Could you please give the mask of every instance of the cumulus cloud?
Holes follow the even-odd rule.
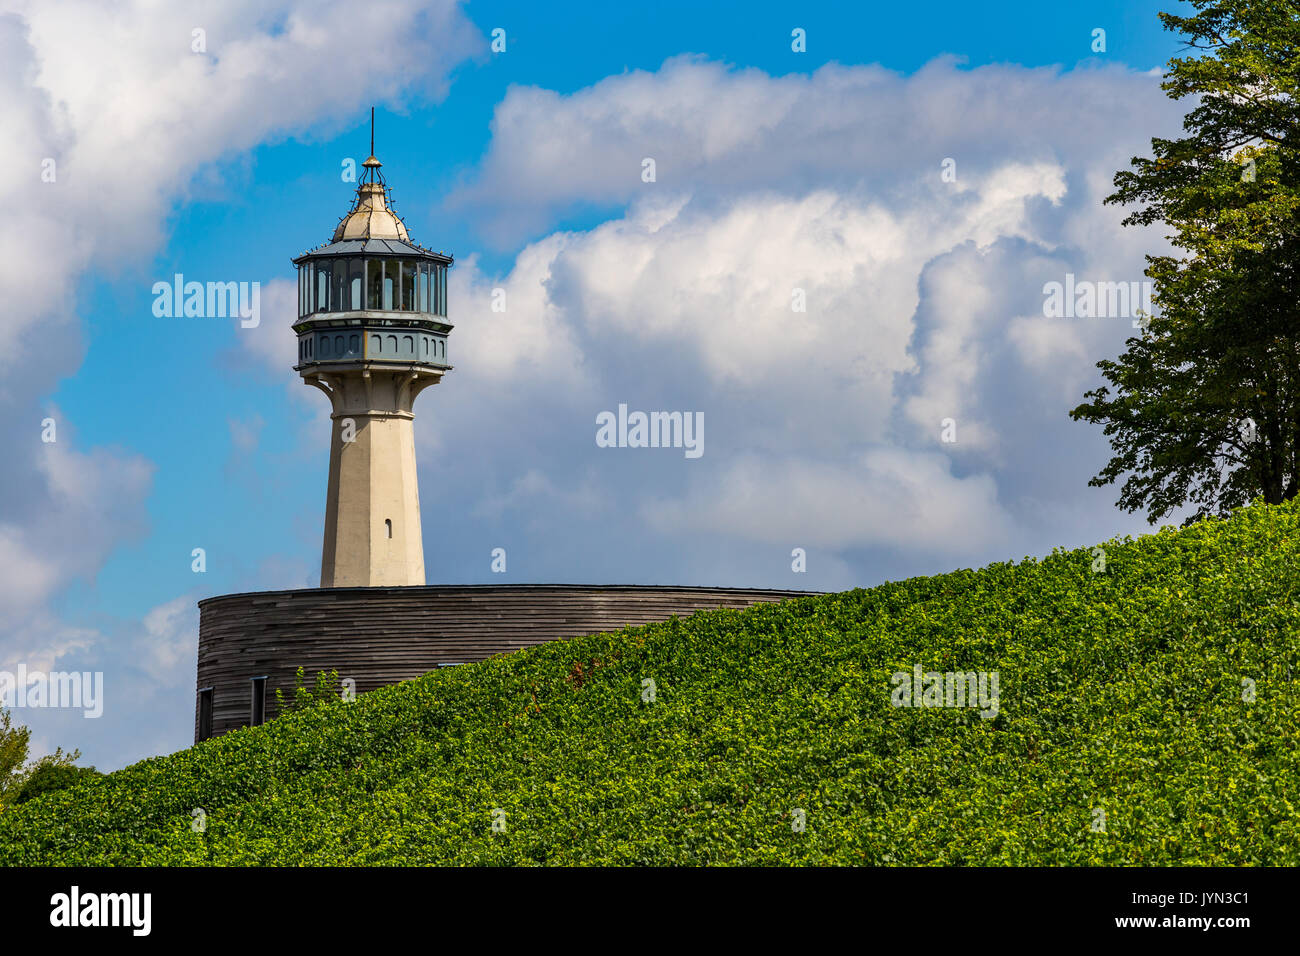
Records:
[[[1063,164],[1080,176],[1100,177],[1085,184],[1091,190],[1104,185],[1149,131],[1148,120],[1172,114],[1154,75],[1122,68],[1033,69],[1001,64],[967,70],[950,58],[939,58],[909,77],[875,66],[827,65],[813,73],[771,76],[757,69],[736,69],[695,56],[680,56],[653,72],[639,70],[608,78],[568,96],[533,87],[512,87],[493,117],[491,145],[478,175],[451,200],[487,217],[490,234],[504,241],[542,229],[556,211],[572,205],[621,206],[653,189],[735,196],[773,187],[797,196],[819,188],[844,189],[864,185],[879,195],[907,203],[919,182],[938,184],[942,159],[955,159],[959,192],[969,183],[984,182],[979,195],[997,202],[997,181],[990,174],[1013,163],[1046,170]],[[641,182],[643,159],[656,160],[656,183]]]
[[[808,542],[843,552],[991,560],[1099,539],[1140,526],[1114,511],[1111,492],[1085,487],[1105,455],[1104,439],[1066,417],[1095,376],[1094,361],[1118,351],[1130,330],[1128,319],[1054,320],[1042,316],[1042,286],[1068,273],[1122,281],[1141,279],[1144,253],[1162,244],[1157,234],[1119,228],[1122,213],[1101,204],[1113,174],[1154,135],[1175,130],[1181,113],[1162,96],[1156,75],[1118,68],[1036,69],[994,65],[969,71],[942,59],[907,78],[876,67],[827,66],[810,75],[777,77],[685,56],[656,70],[612,77],[570,95],[515,86],[495,112],[492,142],[478,175],[450,201],[486,214],[486,232],[504,243],[535,232],[574,208],[622,207],[593,229],[541,235],[527,244],[499,283],[471,271],[469,319],[457,298],[455,346],[474,385],[449,378],[448,411],[473,423],[445,426],[477,439],[475,469],[501,472],[517,461],[515,478],[576,522],[595,520],[562,492],[579,475],[595,474],[652,531],[778,544]],[[638,467],[616,465],[589,446],[590,415],[623,400],[635,407],[702,410],[709,421],[709,449],[698,463],[639,456]],[[566,454],[524,459],[508,423],[551,437]],[[509,386],[508,401],[472,408],[458,391]],[[505,315],[487,315],[485,288],[505,287],[512,303]],[[574,388],[555,397],[556,366],[535,359],[558,359]],[[656,158],[657,182],[641,182],[642,158]],[[955,421],[956,443],[942,440],[946,419]],[[480,491],[485,502],[503,500],[500,489]],[[802,292],[807,311],[791,308]]]
[[[25,97],[47,105],[40,113],[50,134],[31,144],[41,151],[25,157],[27,167],[4,182],[20,182],[26,193],[41,188],[34,159],[41,154],[59,160],[58,184],[47,192],[62,196],[97,255],[128,261],[155,250],[165,234],[168,205],[184,193],[199,168],[266,142],[298,134],[329,135],[373,100],[412,94],[430,98],[444,94],[448,69],[484,43],[454,3],[375,2],[366,6],[366,30],[358,30],[355,3],[235,2],[197,6],[136,1],[107,5],[86,1],[58,4],[16,3],[6,20],[7,46],[20,54]]]
[[[159,682],[174,683],[191,678],[195,667],[198,635],[198,612],[194,594],[186,594],[151,609],[142,619],[142,631],[136,640],[136,664],[150,677]]]
[[[5,503],[6,518],[0,522],[0,565],[5,571],[0,589],[0,620],[4,620],[3,653],[11,661],[30,656],[47,661],[87,645],[92,631],[59,623],[47,608],[52,597],[73,578],[91,579],[111,551],[122,542],[141,538],[149,529],[143,502],[152,482],[152,466],[141,457],[96,448],[84,453],[74,448],[75,434],[68,423],[54,419],[56,441],[43,443],[35,426],[22,444],[28,457],[25,473],[29,482]],[[22,500],[21,512],[11,512],[17,498]]]
[[[716,533],[778,546],[813,546],[835,552],[867,544],[907,551],[920,550],[946,558],[979,556],[1007,546],[1010,517],[997,500],[997,488],[991,475],[952,476],[947,458],[938,452],[910,453],[898,448],[878,447],[842,462],[743,456],[733,461],[678,499],[647,503],[643,512],[648,523],[664,532]]]
[[[260,316],[256,325],[245,326],[240,318],[233,319],[231,324],[237,344],[223,356],[233,366],[255,371],[276,381],[284,380],[286,371],[297,364],[297,341],[291,327],[299,318],[296,280],[277,278],[261,284],[259,291]]]

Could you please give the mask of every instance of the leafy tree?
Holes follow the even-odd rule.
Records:
[[[92,767],[78,767],[69,762],[61,762],[55,759],[45,758],[38,762],[27,776],[13,803],[20,804],[46,793],[70,787],[104,775]]]
[[[1300,3],[1248,0],[1190,0],[1198,11],[1191,17],[1160,13],[1164,26],[1185,36],[1188,55],[1172,59],[1161,86],[1172,99],[1195,98],[1180,139],[1152,139],[1152,157],[1134,157],[1130,169],[1115,174],[1116,190],[1105,202],[1135,207],[1124,225],[1166,224],[1176,254],[1146,257],[1158,312],[1118,359],[1097,363],[1108,385],[1089,391],[1070,417],[1103,425],[1114,456],[1089,483],[1101,487],[1126,476],[1117,505],[1127,511],[1146,510],[1151,523],[1186,505],[1194,506],[1187,523],[1212,514],[1226,514],[1258,497],[1276,505],[1300,493],[1300,100]]]
[[[17,795],[23,781],[23,768],[27,758],[30,735],[29,729],[22,726],[14,727],[11,722],[11,716],[7,710],[0,709],[0,807],[12,802]]]
[[[27,760],[30,740],[30,730],[24,726],[13,726],[8,710],[0,709],[0,807],[20,803],[31,797],[23,795],[35,776],[46,781],[37,785],[47,790],[61,788],[52,784],[67,777],[66,770],[76,771],[84,778],[87,770],[99,775],[93,768],[78,768],[73,765],[80,756],[79,750],[65,752],[60,748],[28,764]]]

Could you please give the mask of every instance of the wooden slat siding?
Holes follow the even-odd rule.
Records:
[[[250,677],[267,675],[267,718],[276,715],[275,689],[292,696],[298,666],[303,666],[310,687],[317,672],[335,670],[356,680],[358,693],[417,677],[444,663],[466,663],[550,641],[689,615],[701,609],[734,608],[805,596],[816,592],[750,589],[644,586],[482,585],[294,590],[223,595],[199,601],[200,627],[196,688],[213,686],[213,736],[247,725],[251,700]],[[195,738],[198,733],[198,702],[195,694]]]

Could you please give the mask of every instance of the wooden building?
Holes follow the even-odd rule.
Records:
[[[800,591],[658,586],[472,585],[466,586],[380,587],[289,590],[222,595],[201,601],[195,724],[196,741],[274,717],[276,688],[290,698],[296,685],[296,669],[302,666],[311,685],[317,672],[336,670],[341,678],[352,678],[357,694],[417,677],[439,667],[475,661],[545,642],[689,615],[699,610],[746,607],[762,601],[779,601],[808,594]]]

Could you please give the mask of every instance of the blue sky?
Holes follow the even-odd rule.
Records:
[[[0,558],[12,583],[0,593],[0,664],[104,670],[109,700],[99,721],[53,712],[21,712],[41,748],[76,747],[103,769],[187,745],[192,729],[194,600],[231,591],[314,586],[319,570],[328,434],[324,397],[297,382],[286,310],[276,311],[276,282],[293,281],[290,257],[325,240],[353,197],[340,164],[366,157],[369,105],[377,106],[376,146],[398,210],[417,242],[453,253],[451,374],[415,406],[428,581],[632,582],[838,589],[1088,544],[1146,528],[1085,482],[1104,461],[1105,441],[1063,414],[1094,381],[1093,363],[1120,350],[1128,322],[1115,318],[1057,327],[1036,319],[1044,276],[1136,280],[1160,236],[1118,229],[1119,212],[1099,206],[1112,173],[1154,135],[1174,132],[1181,110],[1160,96],[1158,70],[1178,47],[1155,18],[1170,3],[936,4],[870,9],[858,4],[581,5],[397,3],[376,6],[387,24],[354,48],[341,35],[355,6],[235,3],[215,14],[199,3],[155,17],[146,6],[0,4],[5,140],[20,144],[7,180],[30,223],[28,249],[10,251],[6,299],[34,302],[5,329],[21,347],[6,369],[6,496],[0,504]],[[702,462],[594,447],[594,415],[623,401],[633,408],[703,410],[708,444]],[[180,272],[189,279],[262,283],[263,326],[249,334],[226,319],[154,317],[152,284]],[[797,284],[816,302],[807,319],[762,310]],[[40,444],[37,423],[48,414],[59,421],[57,450]],[[952,414],[962,437],[951,448],[937,444],[940,419]],[[497,286],[514,302],[503,317],[485,308]],[[58,158],[60,181],[40,183],[40,160]],[[489,553],[506,546],[510,572],[492,575]],[[639,179],[641,156],[657,157],[657,183]],[[808,573],[791,573],[791,548],[808,550]],[[956,189],[938,176],[945,157],[957,160]],[[791,52],[792,28],[807,30],[807,53]],[[206,573],[190,570],[194,547],[206,549]],[[488,50],[496,27],[506,30],[506,52]],[[191,50],[192,27],[205,28],[206,51]],[[1106,52],[1091,52],[1094,27],[1106,30]]]

